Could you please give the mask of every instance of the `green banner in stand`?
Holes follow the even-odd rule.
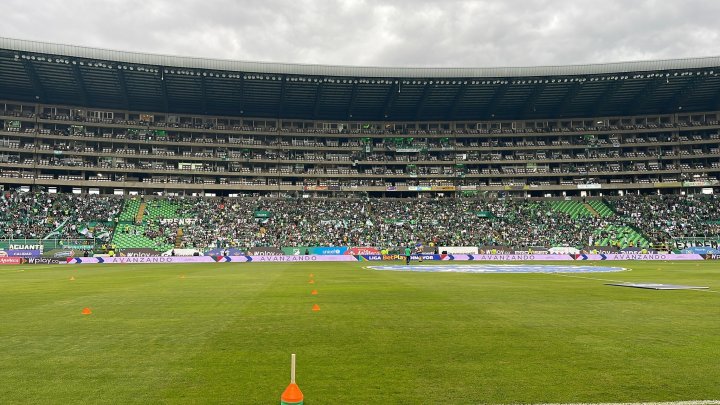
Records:
[[[93,250],[94,246],[95,245],[91,245],[71,244],[61,244],[60,246],[65,249],[86,250]]]
[[[477,212],[477,217],[482,218],[494,218],[494,216],[492,212],[488,211],[481,211]]]
[[[155,129],[154,134],[159,137],[163,137],[167,136],[167,131],[163,130],[156,130]]]
[[[91,240],[81,240],[75,239],[71,240],[49,239],[2,239],[0,242],[0,250],[39,250],[42,252],[46,252],[52,249],[65,249],[90,250],[93,248],[93,244]]]
[[[257,218],[268,218],[272,217],[272,216],[271,212],[262,210],[260,210],[254,212],[254,217]]]
[[[281,248],[282,252],[286,255],[304,255],[306,251],[309,253],[310,247],[301,246],[299,247],[283,247]]]

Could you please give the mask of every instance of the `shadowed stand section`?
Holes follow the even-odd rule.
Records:
[[[301,391],[295,381],[295,375],[296,355],[292,353],[291,358],[291,381],[284,391],[281,396],[281,405],[302,405],[304,397]]]

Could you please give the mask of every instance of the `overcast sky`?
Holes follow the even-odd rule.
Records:
[[[720,55],[720,0],[531,0],[441,1],[419,0],[380,1],[366,0],[217,0],[31,0],[1,0],[3,11],[0,36],[120,50],[237,60],[374,66],[465,67],[523,66],[592,63]]]

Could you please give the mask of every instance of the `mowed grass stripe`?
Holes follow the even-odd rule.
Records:
[[[519,281],[520,294],[513,288],[493,292],[485,289],[479,284],[471,284],[476,291],[470,296],[452,295],[464,302],[474,302],[487,306],[507,315],[506,324],[487,324],[490,339],[499,344],[483,362],[492,373],[481,387],[503,387],[495,402],[553,400],[542,395],[578,395],[578,384],[584,397],[595,392],[598,402],[613,398],[651,398],[668,394],[666,389],[655,390],[654,386],[672,387],[676,376],[667,372],[663,375],[639,375],[647,387],[641,393],[635,389],[623,391],[622,385],[637,384],[625,377],[640,372],[633,367],[642,365],[649,360],[662,361],[662,347],[645,342],[635,345],[642,337],[642,331],[636,328],[640,325],[651,325],[659,335],[666,329],[665,323],[687,315],[684,305],[679,312],[669,313],[674,307],[664,308],[667,298],[655,294],[656,302],[648,306],[647,294],[633,295],[611,289],[598,282],[589,283],[584,280],[560,280],[550,275],[486,275],[481,279],[475,279],[476,275],[439,274],[434,279],[437,289],[444,289],[440,280],[451,278],[476,280],[486,286],[496,279]],[[535,387],[537,392],[530,397],[507,397],[507,392],[512,390],[506,381],[515,381],[526,393]],[[551,373],[527,373],[533,369],[542,370],[545,363],[555,369]],[[687,344],[682,334],[676,334],[677,341],[669,342],[669,346]],[[709,322],[707,317],[697,316],[698,326],[703,327]],[[698,299],[690,293],[672,298]],[[707,363],[707,359],[698,363],[691,357],[687,365]],[[609,327],[604,327],[596,321],[604,318]],[[614,386],[622,388],[607,392],[606,388]],[[561,317],[557,315],[572,309],[571,313]],[[674,370],[674,364],[668,364],[666,371]],[[690,399],[696,395],[678,396]],[[605,373],[600,373],[604,367],[610,369]],[[701,298],[699,305],[708,304]],[[638,273],[638,278],[648,276]],[[494,381],[498,374],[501,381]]]
[[[236,278],[225,269],[186,265],[169,266],[83,266],[73,273],[77,280],[69,281],[70,273],[42,272],[33,274],[33,286],[38,297],[33,305],[28,305],[22,294],[17,302],[7,304],[17,309],[1,316],[0,348],[3,367],[0,372],[12,373],[20,381],[43,381],[25,392],[17,392],[12,383],[5,386],[10,392],[1,392],[4,399],[28,403],[51,398],[46,396],[48,392],[65,392],[72,401],[84,400],[111,403],[118,396],[137,403],[148,401],[158,389],[186,371],[175,366],[193,353],[203,342],[225,326],[238,308],[253,302],[252,297],[274,281],[266,275],[254,276],[249,272],[242,278],[242,288],[232,288],[231,280]],[[50,301],[42,304],[43,293],[39,283],[44,277]],[[82,316],[79,311],[85,306],[92,307],[94,314]],[[6,294],[1,302],[11,301],[12,294]],[[36,390],[38,397],[31,396]]]
[[[649,291],[607,287],[600,281],[541,274],[482,274],[416,273],[364,270],[361,264],[228,264],[199,265],[109,266],[74,270],[85,283],[65,288],[69,272],[60,281],[51,270],[0,275],[0,308],[13,311],[0,313],[0,361],[10,366],[0,369],[1,393],[4,403],[275,403],[288,381],[289,353],[298,353],[298,381],[308,404],[367,403],[542,403],[674,401],[720,397],[715,375],[719,375],[720,296],[689,291]],[[698,285],[717,285],[720,273],[714,261],[684,269],[672,264],[627,262],[632,271],[621,273],[623,279]],[[80,316],[80,301],[92,298],[99,303],[89,317]],[[74,306],[70,316],[52,308],[66,305]],[[15,309],[24,299],[36,303],[24,309]],[[307,284],[309,272],[315,275],[316,284]],[[321,312],[311,312],[312,303],[319,303]]]

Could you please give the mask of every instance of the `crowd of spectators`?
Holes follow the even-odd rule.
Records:
[[[717,238],[720,234],[720,198],[715,195],[684,196],[676,195],[647,196],[631,194],[614,198],[607,200],[620,216],[624,217],[626,221],[637,228],[652,240],[660,242],[668,242],[675,238]]]
[[[33,193],[3,192],[0,198],[0,239],[39,239],[50,237],[57,239],[97,239],[101,241],[109,241],[113,229],[112,224],[121,211],[123,204],[123,199],[113,196],[61,194],[39,192]]]
[[[153,218],[139,228],[129,225],[118,226],[118,232],[141,232],[149,238],[173,245],[178,242],[184,247],[200,248],[310,246],[367,246],[392,248],[420,244],[427,246],[586,246],[605,241],[618,245],[628,244],[616,230],[627,226],[637,230],[652,242],[668,242],[675,238],[720,236],[720,198],[713,196],[688,197],[676,195],[654,196],[628,195],[605,200],[617,214],[605,217],[591,215],[577,218],[556,210],[548,200],[491,200],[470,198],[418,199],[349,199],[234,198],[170,197],[170,202],[178,207],[174,218]],[[0,199],[0,239],[39,239],[49,236],[61,239],[89,238],[108,243],[124,200],[114,196],[4,192]]]
[[[607,239],[612,243],[627,246],[628,242],[612,230],[629,224],[623,218],[616,216],[604,218],[590,216],[577,219],[566,213],[555,211],[549,202],[526,200],[428,199],[207,199],[191,198],[184,201],[184,214],[197,219],[192,225],[183,226],[183,244],[188,247],[234,247],[325,246],[357,246],[396,247],[420,244],[428,246],[583,246]],[[254,218],[255,211],[268,211],[270,218]],[[490,218],[477,214],[482,212],[491,212]]]

